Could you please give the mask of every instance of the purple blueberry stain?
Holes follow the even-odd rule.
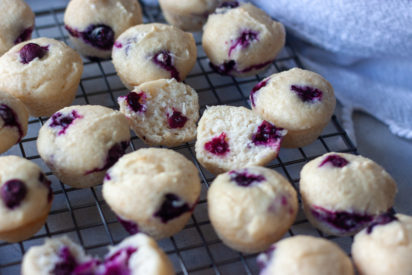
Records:
[[[19,206],[26,196],[28,191],[26,186],[24,182],[18,179],[12,179],[7,181],[1,186],[0,191],[0,195],[3,201],[7,208],[12,209],[14,209]]]
[[[135,112],[139,112],[142,113],[146,111],[147,110],[146,99],[147,98],[146,94],[142,91],[138,92],[140,93],[132,92],[130,92],[124,97],[129,108]]]
[[[121,157],[125,154],[126,150],[129,146],[130,141],[122,141],[122,142],[114,144],[108,151],[108,152],[105,159],[103,167],[94,169],[86,172],[85,174],[88,175],[92,173],[105,171],[115,164],[118,160]]]
[[[373,230],[376,226],[384,225],[398,220],[394,213],[388,212],[383,214],[382,214],[374,218],[372,222],[368,225],[367,230],[367,234],[371,234]]]
[[[5,104],[0,104],[0,117],[3,121],[4,122],[3,126],[6,127],[16,127],[18,131],[19,135],[19,137],[18,141],[20,141],[24,135],[22,126],[21,125],[18,120],[18,117],[14,110],[7,105]]]
[[[288,201],[287,197],[283,195],[281,198],[281,202],[282,206],[287,206],[288,205]]]
[[[25,29],[24,29],[16,39],[15,38],[14,44],[16,44],[29,40],[31,37],[33,29],[33,27],[29,27]]]
[[[172,56],[170,52],[167,50],[161,50],[153,55],[152,60],[155,64],[159,66],[163,69],[169,72],[172,78],[174,78],[178,81],[180,81],[180,78],[179,73],[177,69],[174,65],[174,61]]]
[[[212,69],[218,73],[224,75],[230,75],[232,71],[233,72],[238,73],[248,73],[254,70],[259,70],[267,66],[273,62],[269,61],[258,64],[252,65],[241,70],[237,69],[237,65],[235,60],[229,60],[219,65],[216,65],[210,62],[209,64]]]
[[[283,128],[278,128],[272,124],[267,121],[263,121],[256,131],[252,136],[252,143],[257,146],[267,146],[275,149],[279,148],[281,142],[283,137],[285,134],[285,132]]]
[[[106,181],[107,181],[111,180],[111,177],[109,173],[106,173],[104,179]]]
[[[255,41],[259,41],[258,36],[259,33],[257,31],[249,30],[245,30],[241,32],[240,36],[236,39],[231,41],[231,45],[229,49],[228,56],[230,57],[232,53],[232,51],[239,47],[242,49],[245,49],[249,47],[251,43]]]
[[[269,81],[269,79],[264,79],[264,80],[260,82],[256,85],[253,88],[250,94],[250,97],[251,103],[253,107],[257,105],[255,105],[255,100],[256,94],[259,90],[266,86]]]
[[[49,127],[58,129],[58,135],[61,135],[66,133],[66,131],[69,127],[76,119],[80,119],[83,118],[76,110],[72,110],[69,114],[64,114],[60,112],[58,112],[52,115]]]
[[[120,49],[123,47],[123,44],[120,42],[119,41],[115,41],[114,43],[114,47]]]
[[[261,271],[267,267],[269,263],[272,259],[276,249],[276,247],[274,244],[270,246],[269,249],[262,253],[257,257],[257,262],[258,266]]]
[[[89,275],[100,274],[95,272],[101,265],[102,264],[100,260],[96,259],[91,259],[91,260],[78,264],[75,268],[69,275]]]
[[[321,163],[319,166],[319,167],[323,167],[324,165],[329,164],[337,168],[342,168],[350,163],[344,158],[338,155],[334,154],[330,155],[328,155]]]
[[[181,113],[181,112],[174,109],[172,115],[167,114],[167,120],[169,127],[173,129],[178,128],[183,128],[188,119],[188,118]]]
[[[48,50],[49,46],[45,46],[43,47],[35,43],[28,43],[22,47],[19,51],[20,61],[23,64],[27,64],[34,60],[36,58],[42,59],[48,52]]]
[[[223,156],[230,152],[228,141],[228,139],[226,135],[226,133],[222,132],[218,137],[214,137],[211,141],[205,143],[204,147],[206,151],[219,156]]]
[[[255,174],[249,173],[247,169],[243,169],[245,170],[239,171],[233,170],[229,172],[230,178],[230,180],[235,182],[238,185],[243,187],[247,187],[254,186],[254,185],[266,180],[264,176]]]
[[[51,186],[51,183],[43,173],[39,173],[39,175],[38,179],[40,183],[41,183],[48,188],[48,193],[47,198],[49,203],[51,202],[53,198],[53,194]]]
[[[129,220],[124,219],[119,216],[116,216],[119,222],[129,234],[133,235],[139,232],[139,229],[137,223],[133,222]]]
[[[96,25],[91,25],[87,27],[84,31],[80,31],[72,28],[66,25],[65,27],[69,34],[73,37],[82,39],[86,43],[92,46],[101,50],[111,50],[114,44],[115,40],[115,34],[113,30],[110,26],[103,24],[98,24]]]
[[[296,93],[296,94],[303,102],[308,103],[313,103],[321,101],[322,99],[323,92],[319,89],[308,86],[305,86],[291,85],[291,90]]]
[[[349,233],[351,232],[355,232],[362,228],[373,220],[374,217],[371,215],[357,213],[353,212],[343,211],[331,211],[318,206],[312,206],[311,211],[312,215],[317,219],[327,224],[340,231]]]
[[[192,210],[192,208],[182,199],[176,195],[172,193],[167,193],[164,197],[163,201],[160,207],[154,214],[155,217],[159,217],[162,221],[164,223],[166,223],[171,220],[178,217],[187,212],[193,211]]]
[[[139,249],[132,247],[126,247],[120,249],[110,256],[111,257],[106,258],[103,264],[104,266],[104,273],[101,275],[129,275],[131,274],[131,270],[129,268],[129,263],[130,257]]]
[[[77,261],[76,260],[67,246],[63,246],[59,251],[58,254],[59,260],[56,264],[52,272],[52,274],[59,275],[71,275],[72,273],[75,269],[77,265]]]

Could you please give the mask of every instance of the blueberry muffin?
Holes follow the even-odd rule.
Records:
[[[406,215],[385,213],[374,220],[371,224],[356,235],[352,247],[352,256],[356,267],[360,275],[389,275],[396,274],[403,275],[412,274],[412,263],[411,259],[412,251],[412,217]]]
[[[305,213],[310,222],[317,228],[326,233],[334,235],[352,235],[368,225],[375,217],[387,211],[393,206],[394,200],[397,190],[396,184],[390,175],[380,166],[371,160],[361,156],[357,156],[349,154],[332,152],[319,157],[307,163],[301,171],[300,188]]]
[[[137,86],[145,82],[165,78],[174,78],[178,81],[183,81],[192,68],[195,64],[197,51],[195,41],[192,34],[183,31],[173,26],[156,23],[138,25],[130,28],[120,35],[113,48],[112,58],[117,73],[122,81],[130,90],[132,86]]]
[[[73,45],[82,55],[93,58],[110,58],[112,49],[114,42],[120,34],[130,27],[142,23],[142,14],[139,2],[135,0],[71,0],[68,5],[65,12],[64,19],[65,27],[69,34],[70,40]]]
[[[354,269],[348,256],[334,243],[325,239],[302,235],[284,239],[272,245],[267,252],[260,254],[257,259],[261,269],[260,275],[290,275],[294,274],[305,275],[354,275]]]
[[[125,227],[130,233],[143,232],[157,239],[168,237],[180,231],[188,221],[197,203],[201,188],[198,172],[194,164],[178,153],[172,150],[156,148],[140,149],[124,156],[108,171],[103,184],[103,197]]]
[[[336,103],[333,89],[329,82],[319,75],[313,72],[297,68],[294,68],[290,70],[272,75],[257,84],[253,89],[250,96],[250,100],[253,110],[263,118],[275,124],[288,130],[288,133],[285,137],[282,146],[287,147],[302,147],[315,141],[329,121],[333,113]]]
[[[128,123],[126,118],[122,113],[103,106],[85,105],[83,106],[72,106],[64,108],[54,114],[42,127],[39,132],[37,143],[37,149],[42,159],[63,183],[78,188],[90,187],[102,183],[106,170],[112,166],[125,152],[129,145],[130,137],[130,133]]]
[[[238,169],[219,175],[214,181],[208,191],[208,212],[210,220],[216,232],[226,245],[236,250],[249,253],[260,252],[269,248],[272,243],[280,239],[287,231],[294,221],[297,213],[298,207],[297,193],[292,186],[285,178],[275,171],[264,167],[252,166]]]
[[[15,144],[17,143],[26,135],[27,131],[28,119],[29,115],[27,109],[21,101],[7,93],[0,91],[0,154],[6,151]]]
[[[0,158],[0,240],[11,242],[18,242],[29,238],[37,232],[44,225],[51,207],[53,196],[49,181],[38,166],[32,162],[23,158],[15,156],[5,156]]]
[[[202,43],[204,50],[210,61],[210,64],[213,69],[222,74],[236,76],[247,76],[254,75],[262,71],[270,65],[284,45],[285,41],[285,30],[282,24],[273,20],[263,11],[249,3],[238,6],[227,4],[217,9],[215,13],[209,16],[203,30]]]
[[[58,110],[70,104],[74,100],[80,80],[83,69],[83,64],[79,54],[62,42],[49,38],[37,38],[17,45],[13,47],[6,53],[0,57],[0,90],[7,92],[16,97],[24,103],[32,116],[49,116]]]
[[[196,137],[196,123],[199,117],[199,111],[198,96],[195,90],[189,86],[174,79],[162,79],[147,82],[134,88],[135,89],[125,96],[119,97],[118,102],[120,106],[120,111],[126,115],[134,132],[146,143],[150,145],[155,145],[176,146],[192,140]]]
[[[0,6],[0,14],[2,14],[0,21],[0,56],[2,55],[15,45],[24,41],[31,39],[32,32],[34,27],[34,20],[35,16],[29,6],[22,0],[2,0]]]
[[[22,268],[22,275],[59,274],[94,274],[98,275],[109,274],[159,275],[170,275],[174,274],[173,267],[170,261],[164,252],[159,248],[154,240],[143,234],[137,234],[133,236],[125,239],[117,245],[110,248],[110,250],[103,260],[86,255],[83,249],[66,237],[55,238],[46,240],[45,245],[31,247],[25,255],[23,259]]]
[[[264,165],[276,158],[283,138],[287,131],[272,124],[262,119],[256,114],[250,110],[243,107],[223,106],[212,106],[205,110],[199,122],[197,130],[197,138],[195,147],[197,160],[212,173],[217,174],[232,170],[238,168],[255,165]]]
[[[188,31],[197,31],[201,30],[203,25],[206,21],[209,14],[213,12],[219,4],[220,0],[199,0],[185,1],[163,0],[159,0],[160,7],[167,22],[183,30]]]

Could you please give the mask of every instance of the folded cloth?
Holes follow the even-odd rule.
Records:
[[[412,2],[408,0],[360,0],[335,1],[313,0],[251,0],[257,5],[285,25],[291,38],[291,42],[302,62],[305,68],[318,72],[331,82],[335,89],[337,97],[344,106],[344,121],[351,121],[350,117],[353,110],[362,110],[376,117],[388,125],[393,133],[412,140]]]

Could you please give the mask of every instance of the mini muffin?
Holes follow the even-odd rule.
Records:
[[[284,45],[285,41],[285,30],[282,24],[273,20],[263,11],[249,3],[238,6],[234,5],[225,5],[221,8],[217,9],[215,13],[210,15],[204,27],[204,31],[202,39],[202,43],[204,50],[210,61],[211,67],[218,72],[222,74],[236,76],[247,76],[254,75],[262,71],[270,65]]]
[[[352,256],[356,267],[360,275],[390,275],[395,274],[403,275],[412,274],[412,263],[411,259],[412,251],[412,217],[400,214],[385,214],[376,218],[371,224],[356,235],[352,247]]]
[[[242,168],[219,175],[213,182],[208,192],[208,211],[211,222],[216,232],[226,245],[236,250],[243,252],[251,253],[260,252],[269,248],[272,243],[279,240],[287,231],[295,220],[298,207],[297,193],[292,186],[285,178],[275,171],[267,168],[250,166],[251,167]]]
[[[22,0],[2,0],[0,6],[0,14],[2,15],[0,21],[0,56],[2,55],[15,45],[21,42],[31,39],[31,35],[34,27],[34,20],[35,16],[28,4],[27,4]]]
[[[209,14],[213,12],[219,4],[220,0],[205,0],[185,1],[163,0],[159,0],[160,7],[167,22],[183,30],[190,31],[197,31],[201,30],[203,25],[206,21]]]
[[[0,153],[6,152],[12,146],[17,143],[25,136],[27,132],[28,118],[29,117],[27,109],[21,101],[7,93],[0,91]]]
[[[285,137],[282,146],[287,147],[302,147],[315,141],[329,121],[333,113],[336,102],[333,89],[329,82],[319,75],[313,72],[296,68],[287,71],[271,75],[255,86],[252,91],[250,97],[252,109],[263,118],[275,124],[288,130],[288,134]]]
[[[118,102],[120,106],[120,111],[125,114],[129,121],[134,132],[146,143],[150,145],[156,145],[175,146],[193,140],[196,136],[196,123],[199,117],[199,111],[198,96],[195,90],[183,83],[178,82],[174,79],[161,79],[148,82],[134,88],[134,90],[125,96],[119,97]]]
[[[0,58],[0,90],[11,94],[21,100],[26,105],[31,116],[49,116],[58,110],[70,104],[74,100],[83,69],[83,64],[79,54],[62,42],[49,38],[37,38],[17,45],[12,48]]]
[[[212,106],[205,110],[199,122],[197,130],[197,138],[195,147],[197,160],[212,173],[217,174],[243,167],[257,165],[264,165],[276,158],[278,153],[283,136],[288,132],[262,119],[256,114],[250,110],[243,107],[225,106]]]
[[[15,156],[5,156],[0,158],[0,240],[11,242],[18,242],[29,238],[37,232],[45,223],[51,207],[53,196],[49,181],[38,166],[32,162],[23,158]]]
[[[394,200],[397,190],[396,184],[390,175],[380,166],[371,160],[361,156],[357,156],[349,154],[332,152],[319,157],[307,163],[301,171],[300,188],[304,209],[307,217],[312,224],[323,232],[334,235],[352,235],[368,225],[375,217],[387,211],[393,206]]]
[[[130,28],[120,35],[116,41],[113,50],[112,56],[114,65],[118,75],[126,87],[138,86],[144,82],[165,78],[174,78],[178,81],[183,81],[195,64],[197,51],[195,41],[192,34],[183,31],[175,27],[163,24],[155,23],[138,25]]]
[[[86,255],[83,249],[65,236],[63,237],[46,240],[45,245],[31,247],[24,257],[22,265],[22,275],[62,274],[123,274],[146,275],[170,275],[174,274],[173,267],[170,261],[164,252],[159,248],[154,240],[143,234],[139,234],[125,239],[119,244],[110,248],[110,252],[105,257],[103,261]]]
[[[71,0],[68,5],[65,12],[64,19],[65,27],[69,34],[70,39],[76,49],[82,54],[88,57],[97,58],[110,58],[112,49],[114,42],[120,34],[130,27],[142,23],[142,14],[139,2],[135,0]]]
[[[108,172],[105,178],[103,186],[103,197],[125,227],[130,233],[143,232],[157,239],[168,237],[180,231],[185,225],[190,217],[199,198],[201,187],[197,169],[194,165],[182,155],[172,150],[156,148],[149,148],[139,150],[123,156]]]
[[[72,106],[64,108],[53,115],[42,127],[39,132],[37,143],[37,149],[42,159],[63,183],[78,188],[90,187],[102,183],[106,170],[112,166],[125,152],[129,145],[130,137],[130,133],[128,123],[126,118],[122,113],[103,106],[85,105],[83,106]]]
[[[302,235],[288,238],[272,245],[268,251],[259,255],[257,261],[261,268],[260,275],[293,275],[297,274],[302,275],[354,275],[354,269],[349,257],[334,243],[325,239]]]

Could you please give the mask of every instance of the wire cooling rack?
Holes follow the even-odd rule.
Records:
[[[128,235],[118,222],[101,195],[101,186],[85,189],[76,189],[63,185],[50,171],[40,158],[36,148],[36,141],[39,129],[47,118],[30,118],[27,136],[3,155],[18,155],[33,161],[42,167],[52,182],[54,197],[52,208],[46,224],[41,231],[30,239],[19,243],[11,244],[0,242],[0,274],[20,274],[20,266],[23,255],[32,246],[44,243],[45,238],[66,235],[82,245],[88,253],[101,256],[105,254],[107,245],[112,245],[119,242]],[[177,274],[258,274],[256,255],[247,255],[229,249],[217,237],[208,219],[206,196],[207,190],[214,176],[200,166],[195,157],[194,142],[172,148],[184,155],[195,163],[199,170],[202,182],[202,191],[200,200],[188,225],[179,233],[170,238],[159,241],[159,245],[163,248],[173,262]],[[279,55],[277,59],[265,73],[250,78],[237,78],[218,75],[210,69],[207,58],[201,47],[201,33],[194,33],[197,44],[198,54],[197,63],[185,82],[193,87],[198,93],[202,113],[207,105],[222,105],[249,106],[248,97],[253,86],[262,79],[270,74],[301,65],[291,46],[287,45]],[[297,149],[281,149],[279,157],[267,166],[285,175],[297,189],[299,180],[299,173],[303,165],[312,159],[329,151],[356,153],[356,149],[334,116],[320,137],[311,145]],[[118,109],[116,98],[128,92],[117,76],[111,61],[94,61],[84,60],[84,72],[74,104],[96,104]],[[50,37],[68,42],[63,22],[64,9],[43,10],[36,14],[36,26],[33,37]],[[297,234],[303,234],[326,237],[338,243],[345,251],[349,252],[352,240],[348,237],[338,237],[324,236],[310,225],[300,209],[295,223],[285,237]],[[159,8],[142,5],[145,22],[164,22]],[[134,134],[129,152],[145,146]]]

